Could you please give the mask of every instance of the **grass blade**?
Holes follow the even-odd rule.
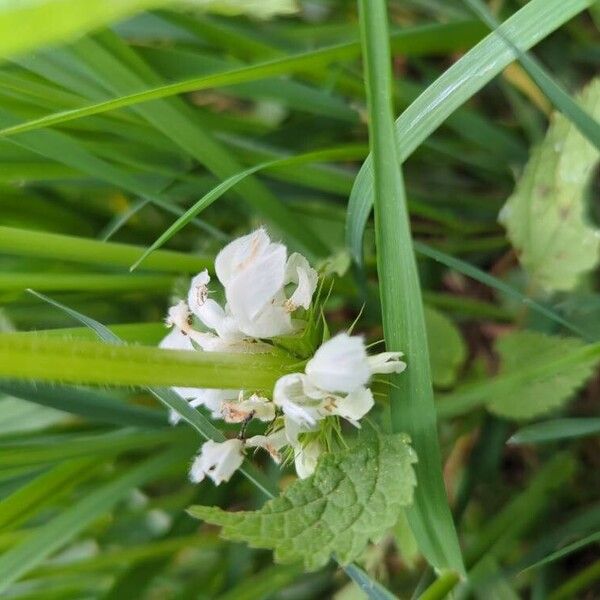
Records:
[[[431,564],[438,569],[450,569],[464,574],[463,562],[443,483],[424,317],[420,286],[412,243],[407,206],[395,135],[392,109],[391,62],[388,44],[386,0],[359,0],[359,4],[368,102],[375,205],[377,260],[384,332],[387,350],[402,351],[408,356],[409,369],[399,377],[394,378],[390,393],[392,429],[399,432],[405,431],[410,435],[419,460],[415,467],[418,482],[413,505],[406,511],[409,521],[421,550]]]
[[[96,489],[65,510],[22,542],[4,553],[0,558],[0,593],[6,591],[9,586],[23,575],[40,564],[43,560],[72,539],[96,519],[110,510],[133,489],[159,476],[175,464],[182,464],[189,456],[191,452],[190,445],[177,446],[147,460],[110,482]]]
[[[552,79],[546,70],[532,55],[521,51],[508,35],[502,31],[497,31],[511,50],[515,53],[525,70],[556,108],[562,112],[596,148],[600,151],[600,124],[576,103],[562,87]],[[462,0],[493,32],[500,25],[487,7],[481,0]]]
[[[512,435],[508,442],[510,444],[535,444],[553,442],[566,439],[570,439],[600,434],[600,418],[567,418],[565,419],[557,419],[536,423],[522,428]]]
[[[128,267],[144,251],[142,247],[113,242],[105,242],[79,237],[0,226],[0,252],[22,256],[63,260],[91,264],[97,264],[121,267]],[[194,273],[212,266],[213,258],[170,251],[162,250],[154,253],[146,263],[146,268],[160,271]]]
[[[523,50],[529,49],[568,20],[593,4],[593,0],[532,0],[499,27],[498,31],[489,35],[449,68],[404,111],[396,121],[396,134],[401,143],[399,148],[401,161],[406,160],[422,142],[446,120],[455,110],[480,90],[516,58],[514,53],[499,36],[509,31],[512,38],[519,41],[519,48]],[[362,264],[362,242],[365,228],[373,203],[373,167],[371,157],[364,164],[355,182],[348,209],[346,234],[347,244],[356,262]]]

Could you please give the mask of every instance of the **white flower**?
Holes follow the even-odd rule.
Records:
[[[273,402],[263,397],[253,394],[248,399],[244,400],[241,392],[237,402],[227,402],[223,403],[221,410],[224,420],[229,423],[239,423],[251,418],[256,418],[264,422],[269,422],[275,419],[275,406]]]
[[[318,441],[314,440],[303,446],[297,446],[295,449],[295,467],[298,475],[302,480],[310,476],[314,473],[318,460],[323,451],[322,447]]]
[[[314,390],[310,385],[306,375],[299,373],[293,373],[288,375],[283,376],[277,380],[273,393],[273,400],[275,404],[281,408],[287,418],[296,423],[301,429],[308,429],[314,427],[322,417],[320,410],[322,403],[322,395],[313,398],[307,394]]]
[[[233,474],[242,464],[244,459],[243,454],[244,443],[238,439],[231,439],[224,442],[216,442],[209,440],[203,444],[200,454],[195,458],[189,473],[190,479],[193,483],[198,483],[204,480],[206,476],[210,477],[216,485],[229,480]]]
[[[347,420],[355,426],[360,427],[358,421],[371,410],[374,404],[373,393],[366,386],[374,373],[401,373],[407,366],[400,359],[402,352],[385,352],[369,358],[362,337],[341,333],[324,343],[306,365],[305,374],[295,373],[281,377],[276,383],[273,396],[274,401],[283,411],[287,419],[302,429],[314,427],[319,420],[329,416],[338,416]]]
[[[272,242],[264,229],[259,229],[254,232],[235,240],[222,249],[215,261],[215,269],[218,277],[225,289],[227,303],[225,313],[229,311],[240,331],[246,335],[257,338],[268,338],[292,332],[294,328],[290,314],[300,306],[308,308],[316,287],[317,274],[300,254],[294,254],[287,260],[287,250],[284,245]],[[285,286],[292,283],[297,286],[289,299],[286,297]]]
[[[366,384],[370,380],[371,372],[363,339],[358,336],[350,336],[345,333],[340,333],[323,344],[316,352],[314,356],[306,365],[306,373],[314,385],[325,391],[349,393]]]
[[[272,458],[277,464],[281,463],[282,458],[279,451],[290,443],[287,435],[285,429],[280,429],[267,435],[257,435],[247,439],[246,442],[246,447],[262,448],[268,452]]]

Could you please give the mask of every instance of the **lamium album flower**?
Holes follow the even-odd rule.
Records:
[[[369,357],[362,337],[340,333],[322,344],[306,364],[303,372],[290,373],[279,378],[272,390],[213,389],[181,387],[172,388],[194,408],[205,407],[213,418],[240,424],[243,432],[251,419],[268,424],[266,433],[244,439],[244,435],[219,443],[210,440],[204,443],[190,470],[190,479],[198,483],[208,476],[216,485],[227,480],[241,466],[246,449],[263,449],[279,464],[287,457],[293,460],[299,477],[308,477],[313,473],[320,455],[325,450],[322,433],[332,419],[344,419],[356,427],[375,404],[369,384],[374,374],[401,373],[406,367],[400,352],[385,352]],[[289,253],[283,244],[272,241],[264,229],[260,229],[235,240],[221,250],[215,259],[215,273],[223,289],[225,301],[222,305],[211,297],[211,277],[206,269],[192,279],[186,300],[181,300],[169,309],[165,324],[172,329],[160,344],[161,348],[184,351],[250,353],[271,352],[276,337],[301,332],[306,323],[302,318],[310,310],[318,281],[317,273],[301,254]],[[169,420],[175,425],[181,417],[172,410]]]

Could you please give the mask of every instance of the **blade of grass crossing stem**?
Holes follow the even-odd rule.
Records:
[[[572,543],[536,562],[524,568],[521,572],[531,570],[558,560],[590,544],[600,543],[600,532],[596,532],[582,539]]]
[[[596,148],[600,150],[600,124],[578,105],[559,84],[555,82],[543,66],[531,55],[520,50],[508,34],[497,30],[499,23],[481,0],[462,0],[493,32],[495,29],[508,46],[518,57],[521,64],[528,74],[557,109],[563,113]]]
[[[564,327],[586,340],[593,341],[588,333],[562,317],[556,312],[542,305],[508,284],[463,260],[454,257],[421,242],[415,241],[414,246],[416,252],[436,261],[502,293],[520,302],[539,314]]]
[[[394,380],[390,395],[392,427],[394,431],[406,431],[410,434],[418,457],[416,467],[417,483],[414,503],[406,513],[421,550],[431,564],[438,569],[451,569],[464,574],[462,556],[443,485],[440,450],[438,443],[423,307],[415,257],[413,250],[403,182],[395,136],[392,106],[391,61],[388,40],[387,9],[385,0],[359,0],[360,18],[369,114],[371,154],[373,158],[377,260],[386,346],[389,351],[404,351],[408,357],[409,369]]]
[[[168,408],[174,410],[206,439],[212,439],[216,441],[223,441],[226,437],[216,428],[200,413],[194,409],[176,393],[168,388],[158,388],[148,387],[147,389],[164,405]],[[106,342],[122,344],[122,340],[102,324],[46,296],[30,290],[35,296],[65,312],[74,318],[95,331],[102,340]],[[355,565],[347,565],[343,567],[348,576],[355,581],[371,600],[387,600],[394,597],[360,568]],[[246,460],[240,470],[243,475],[269,498],[276,497],[277,491],[262,473],[252,464]]]
[[[167,408],[176,412],[190,425],[199,432],[202,437],[218,441],[223,441],[225,437],[203,414],[193,408],[178,394],[169,388],[147,387],[145,388]],[[48,297],[30,290],[37,297],[63,311],[97,333],[98,337],[105,342],[115,344],[123,344],[122,340],[113,332],[101,323]],[[255,466],[246,461],[240,470],[244,476],[269,497],[274,495],[271,484]]]
[[[187,445],[173,448],[147,460],[110,482],[89,493],[61,513],[51,521],[37,529],[34,534],[4,553],[0,558],[0,593],[6,591],[8,587],[77,535],[96,519],[110,510],[134,488],[156,478],[173,465],[189,459],[190,449]]]
[[[235,185],[247,177],[259,171],[275,167],[283,167],[333,159],[342,159],[346,156],[353,158],[355,154],[355,149],[350,149],[347,155],[337,149],[315,151],[299,155],[264,162],[231,176],[212,189],[195,203],[162,234],[138,259],[129,269],[133,271],[153,252],[160,247],[185,226],[197,215],[203,210],[209,206]]]
[[[520,50],[528,50],[571,18],[593,4],[595,0],[531,0],[526,5],[501,25],[496,32],[489,35],[450,67],[405,110],[396,121],[396,135],[402,142],[399,148],[400,160],[403,161],[460,106],[480,90],[516,58],[514,51],[502,40],[501,35],[509,31],[511,38],[518,41]],[[353,187],[347,213],[346,241],[353,257],[358,264],[362,264],[362,247],[364,231],[373,203],[373,164],[370,156],[363,165]]]

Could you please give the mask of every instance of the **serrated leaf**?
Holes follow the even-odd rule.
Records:
[[[460,333],[452,321],[440,312],[429,307],[425,307],[425,319],[433,383],[437,388],[448,388],[454,385],[460,368],[466,359],[467,350]]]
[[[188,510],[191,515],[212,524],[222,525],[222,537],[235,541],[245,541],[252,547],[274,549],[275,561],[287,563],[303,560],[306,570],[315,570],[327,563],[333,553],[341,564],[349,563],[360,555],[370,540],[375,540],[396,523],[401,507],[411,504],[416,481],[412,465],[417,460],[405,434],[383,435],[363,433],[357,442],[349,449],[324,455],[320,460],[313,476],[293,483],[278,497],[268,502],[258,511],[228,512],[213,506],[193,506]]]
[[[560,114],[555,114],[551,125],[542,144],[534,149],[514,192],[501,211],[499,220],[506,227],[508,236],[517,252],[521,263],[531,277],[533,284],[547,291],[566,291],[576,286],[582,275],[595,267],[600,259],[600,231],[589,224],[586,217],[585,198],[590,179],[600,158],[600,153],[577,129],[573,124]],[[593,117],[600,119],[600,79],[595,79],[578,97],[581,106]]]
[[[488,405],[488,409],[497,415],[513,419],[528,419],[547,412],[564,404],[573,394],[589,378],[598,362],[597,358],[592,358],[587,361],[557,372],[551,377],[536,381],[532,381],[525,387],[520,387],[493,400]],[[495,344],[502,361],[501,374],[508,374],[523,368],[523,364],[533,367],[550,362],[586,345],[574,338],[558,337],[529,331],[511,333],[501,339]]]

